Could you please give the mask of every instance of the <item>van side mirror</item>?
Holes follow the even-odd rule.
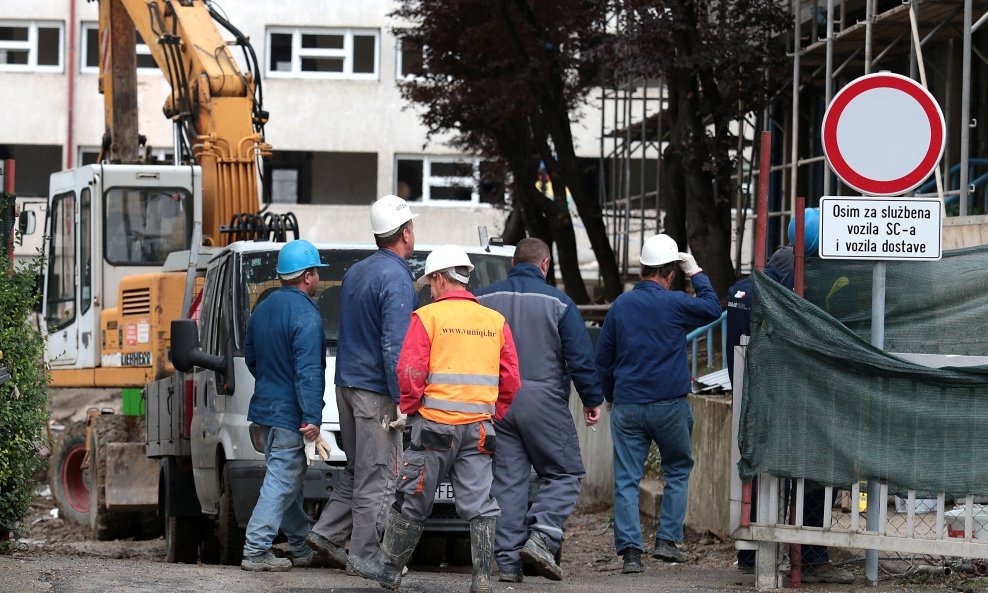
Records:
[[[218,373],[226,373],[226,362],[225,357],[204,353],[199,347],[198,327],[194,320],[183,319],[171,321],[171,360],[177,370],[184,372],[189,372],[196,366],[208,369]]]
[[[197,366],[213,371],[217,374],[217,391],[224,395],[232,395],[235,390],[235,376],[233,352],[235,345],[232,337],[227,341],[224,356],[207,354],[200,349],[199,344],[198,327],[194,320],[183,319],[171,321],[171,360],[177,370],[187,373]]]
[[[19,232],[23,235],[27,235],[34,234],[37,229],[37,222],[35,212],[26,210],[20,212],[18,222]]]

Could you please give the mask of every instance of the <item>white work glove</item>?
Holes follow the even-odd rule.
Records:
[[[698,265],[695,259],[691,254],[685,253],[679,253],[680,265],[681,268],[686,275],[691,277],[696,274],[702,272],[702,270]]]
[[[305,440],[305,454],[307,462],[307,465],[311,465],[313,458],[317,455],[324,461],[328,461],[330,457],[330,446],[320,434],[314,441]]]
[[[407,422],[407,415],[401,412],[400,407],[396,407],[396,419],[389,424],[390,428],[402,432],[405,430]]]

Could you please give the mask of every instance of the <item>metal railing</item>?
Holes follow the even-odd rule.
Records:
[[[717,370],[726,369],[727,351],[726,319],[727,315],[726,309],[718,319],[687,334],[687,342],[691,355],[691,376],[694,380],[698,376],[699,366],[699,340],[704,340],[706,344],[706,363],[704,368],[713,366],[716,361],[714,347],[714,331],[719,328],[720,332],[720,365]]]

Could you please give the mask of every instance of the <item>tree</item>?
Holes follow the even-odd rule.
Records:
[[[0,550],[4,545],[5,536],[16,529],[30,507],[36,484],[33,476],[44,464],[37,450],[45,438],[47,394],[46,387],[47,372],[43,359],[43,342],[40,334],[28,324],[38,297],[35,287],[35,277],[43,268],[43,261],[40,256],[27,267],[15,271],[5,248],[0,255],[0,365],[7,369],[9,380],[0,383]],[[13,205],[12,194],[1,193],[0,198],[0,214]],[[0,224],[6,235],[6,225]]]
[[[681,245],[688,245],[709,275],[718,294],[724,295],[735,277],[730,251],[732,197],[736,190],[732,177],[735,167],[737,140],[732,125],[749,113],[760,111],[774,94],[782,79],[778,74],[786,60],[783,33],[791,28],[784,4],[774,0],[621,0],[613,5],[623,18],[626,26],[605,51],[617,76],[632,77],[660,74],[666,81],[668,144],[662,156],[665,174],[660,203],[665,213],[665,231]]]
[[[455,146],[499,158],[513,174],[512,194],[520,222],[528,233],[556,243],[563,280],[567,291],[578,304],[589,300],[576,263],[576,241],[566,202],[568,189],[584,224],[604,281],[606,298],[613,299],[622,291],[620,277],[597,200],[579,168],[570,127],[572,117],[591,87],[590,81],[581,75],[591,48],[600,42],[606,0],[402,0],[395,15],[410,26],[398,32],[404,41],[424,47],[422,75],[402,86],[404,97],[424,108],[422,118],[430,133],[455,132]],[[549,173],[556,193],[551,201],[533,189],[540,160]]]

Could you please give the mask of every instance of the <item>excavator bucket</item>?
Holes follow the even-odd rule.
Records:
[[[141,442],[118,442],[106,444],[106,452],[105,501],[107,510],[113,512],[154,510],[158,502],[158,486],[160,466],[158,460],[147,458],[145,451],[145,444]]]

